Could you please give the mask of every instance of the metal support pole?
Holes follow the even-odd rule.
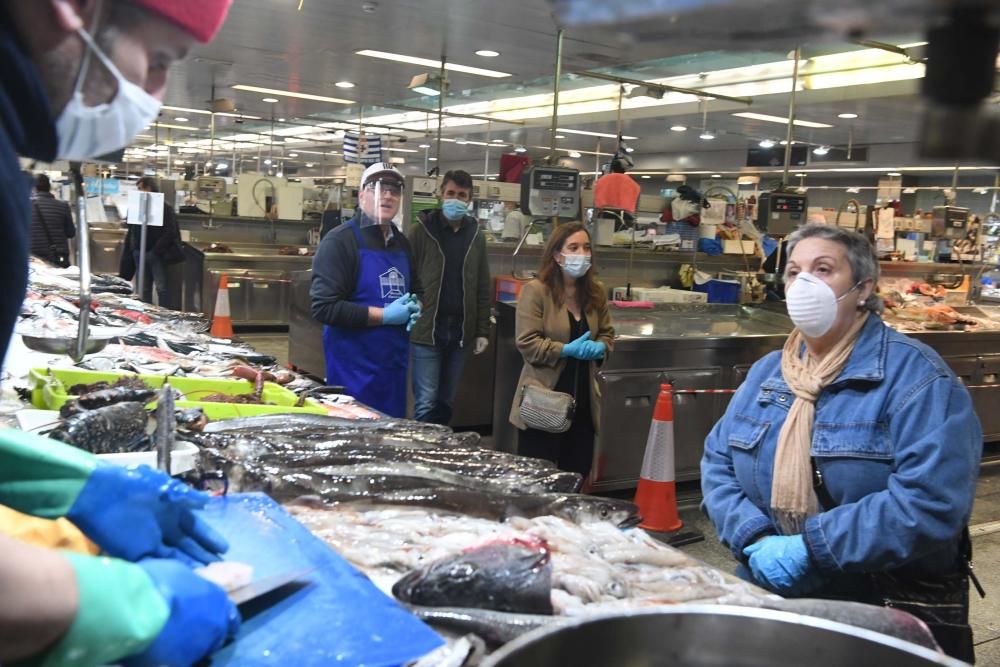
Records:
[[[90,267],[89,226],[86,209],[86,196],[81,177],[77,168],[74,177],[77,188],[77,218],[79,235],[78,240],[78,262],[80,271],[79,284],[79,303],[80,313],[76,346],[72,357],[76,362],[81,361],[85,353],[89,332],[89,324],[91,297],[90,289],[91,279]]]
[[[558,125],[558,112],[561,80],[562,62],[563,42],[564,32],[560,28],[557,33],[556,66],[554,81],[553,98],[552,115],[550,135],[550,144],[549,165],[555,164],[556,132]]]
[[[446,71],[445,67],[446,61],[444,54],[442,56],[439,74],[440,78],[438,84],[439,89],[438,102],[438,117],[435,153],[438,170],[440,174],[443,112],[444,100],[447,91],[446,78]]]
[[[139,200],[139,209],[138,214],[141,225],[140,238],[140,248],[138,269],[137,292],[137,296],[141,301],[144,289],[146,276],[145,272],[146,264],[147,232],[147,228],[149,217],[149,208],[151,198],[148,193],[140,193]]]
[[[788,181],[794,132],[793,133],[796,109],[796,95],[798,82],[799,64],[801,57],[801,47],[796,47],[794,54],[794,63],[789,108],[789,115],[786,133],[786,142],[784,158],[784,168],[783,172],[782,185],[785,185]]]
[[[489,162],[489,144],[485,148],[483,175],[483,179],[485,182],[488,178]],[[488,123],[486,142],[488,144],[490,143],[492,136],[491,138],[492,122]]]

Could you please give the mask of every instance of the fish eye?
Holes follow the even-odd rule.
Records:
[[[610,516],[611,512],[609,505],[601,505],[599,514],[602,518],[606,518]]]

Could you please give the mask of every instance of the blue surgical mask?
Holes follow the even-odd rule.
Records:
[[[591,255],[563,255],[563,259],[562,268],[565,273],[571,277],[577,279],[583,277],[590,270],[592,261]]]
[[[442,210],[446,218],[453,221],[462,219],[466,215],[468,214],[468,207],[466,203],[457,199],[444,199],[442,202]]]

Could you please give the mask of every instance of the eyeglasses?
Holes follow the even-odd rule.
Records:
[[[394,196],[401,196],[402,192],[403,186],[398,180],[379,180],[375,181],[371,181],[365,185],[365,189],[371,190],[375,190],[377,185],[381,193],[388,193]]]

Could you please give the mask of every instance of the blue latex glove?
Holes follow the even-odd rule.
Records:
[[[602,360],[605,356],[606,348],[605,343],[598,341],[593,341],[587,340],[583,352],[585,360],[594,361]]]
[[[768,536],[744,548],[743,553],[749,557],[749,566],[756,580],[775,592],[796,595],[802,594],[815,587],[819,581],[811,561],[802,535]]]
[[[422,308],[420,303],[419,303],[414,296],[413,302],[417,307],[416,311],[410,314],[409,319],[406,326],[406,331],[409,332],[411,331],[420,317],[422,312]]]
[[[382,322],[385,325],[401,326],[407,324],[412,314],[419,313],[420,308],[419,304],[411,294],[407,293],[397,299],[384,307]]]
[[[583,360],[587,360],[583,353],[586,348],[586,343],[589,342],[590,333],[586,332],[577,339],[568,343],[564,344],[560,356],[563,358],[573,358]]]
[[[168,620],[154,641],[142,652],[122,661],[126,667],[190,666],[223,646],[226,640],[235,636],[240,626],[239,613],[222,588],[197,575],[187,566],[172,560],[147,560],[138,564],[151,579],[170,610]]]
[[[146,465],[123,467],[101,463],[93,471],[65,517],[109,555],[132,561],[150,557],[163,558],[177,558],[188,563],[208,563],[219,559],[218,554],[228,550],[227,541],[193,512],[207,504],[209,496]]]

